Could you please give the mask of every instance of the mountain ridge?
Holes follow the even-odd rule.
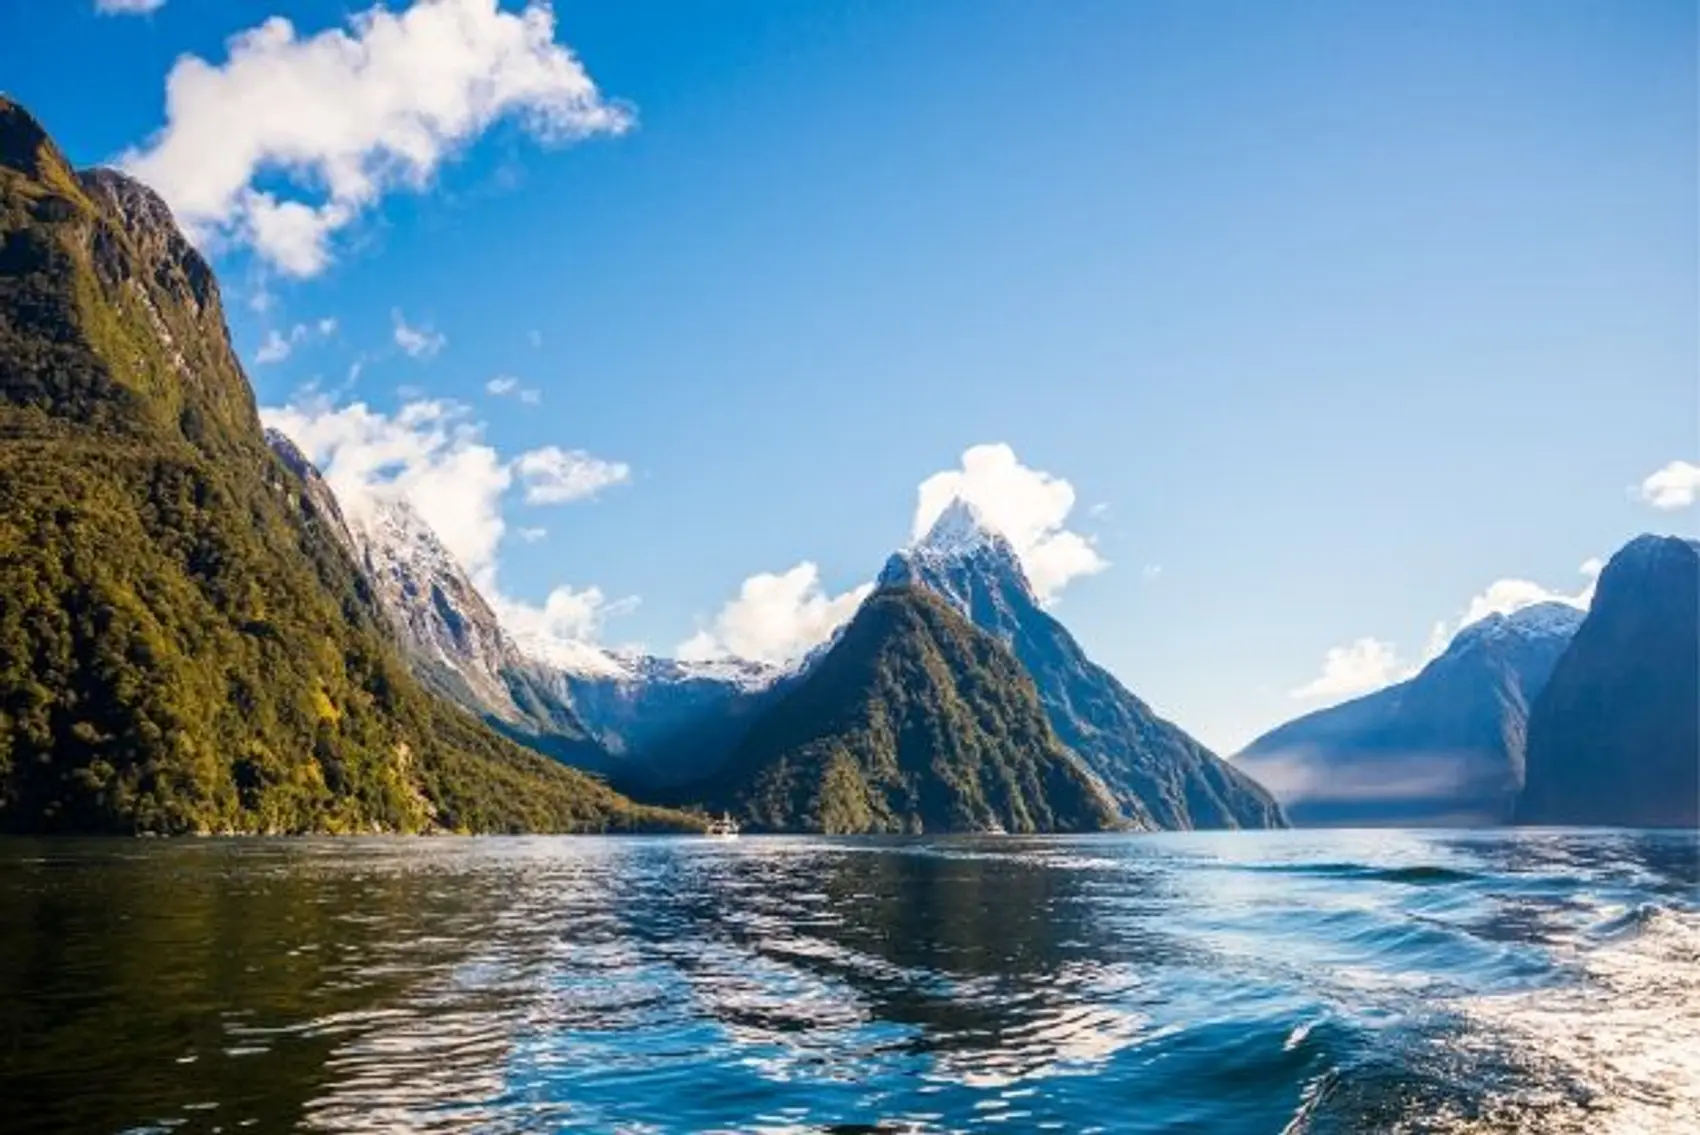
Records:
[[[157,832],[594,830],[694,826],[690,817],[635,805],[600,783],[511,744],[417,688],[388,643],[376,608],[336,531],[336,519],[264,440],[252,390],[231,348],[216,279],[153,191],[112,170],[77,174],[31,114],[0,96],[0,439],[0,729],[0,830]]]
[[[578,717],[553,672],[522,652],[502,626],[497,614],[429,524],[403,496],[374,495],[345,510],[314,464],[279,430],[267,430],[268,444],[303,476],[310,497],[341,519],[343,542],[356,559],[421,681],[436,693],[483,718],[492,727],[527,746],[578,767],[607,772],[608,756]]]
[[[1254,739],[1235,759],[1249,769],[1293,785],[1285,806],[1294,822],[1307,825],[1416,824],[1451,826],[1507,823],[1523,784],[1528,711],[1584,617],[1580,609],[1550,601],[1508,614],[1495,613],[1458,631],[1445,650],[1409,679],[1337,705],[1309,712]]]
[[[705,793],[708,803],[733,810],[756,830],[811,830],[830,834],[1001,830],[1015,832],[1097,830],[1118,825],[1117,809],[1094,777],[1057,739],[1044,715],[1031,680],[1003,644],[959,615],[944,600],[921,588],[898,586],[875,590],[853,616],[836,646],[757,720]]]
[[[921,541],[889,557],[878,578],[880,586],[918,585],[937,593],[975,625],[1004,641],[1034,680],[1052,728],[1108,788],[1127,819],[1135,824],[1174,829],[1285,826],[1280,807],[1263,787],[1156,713],[1104,668],[1091,661],[1064,625],[1044,610],[1008,538],[990,526],[972,505],[959,499],[948,505]]]
[[[423,516],[402,496],[365,496],[345,511],[315,465],[283,432],[273,429],[267,435],[272,448],[304,478],[310,496],[358,563],[394,629],[417,677],[429,688],[475,714],[512,739],[552,758],[604,775],[627,790],[647,792],[705,775],[739,737],[741,728],[787,672],[768,664],[732,659],[698,663],[577,643],[570,651],[547,651],[514,636]]]

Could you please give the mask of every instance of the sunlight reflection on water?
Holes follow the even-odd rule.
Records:
[[[1700,1109],[1700,838],[1692,833],[1293,833],[910,841],[424,840],[0,844],[0,1012],[9,1042],[0,1067],[8,1130],[691,1131],[1205,1130],[1231,1132],[1679,1131]]]

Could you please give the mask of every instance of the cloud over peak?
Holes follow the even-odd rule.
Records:
[[[1396,648],[1391,644],[1367,635],[1347,645],[1330,648],[1326,653],[1320,675],[1290,692],[1294,698],[1339,700],[1378,689],[1408,676],[1408,667],[1398,659]]]
[[[1320,701],[1330,704],[1407,680],[1445,651],[1460,631],[1495,614],[1508,615],[1540,603],[1559,602],[1585,611],[1591,604],[1603,561],[1591,557],[1578,568],[1585,582],[1574,594],[1551,589],[1532,581],[1514,578],[1497,579],[1469,600],[1457,621],[1443,619],[1434,622],[1421,657],[1411,662],[1402,657],[1395,644],[1367,636],[1326,651],[1319,676],[1289,692],[1294,699]]]
[[[1010,541],[1036,593],[1043,601],[1055,598],[1072,579],[1102,571],[1109,566],[1087,537],[1064,527],[1077,499],[1074,488],[1066,479],[1024,465],[1007,443],[973,445],[962,454],[960,467],[932,474],[919,485],[911,536],[921,539],[954,498],[965,500]]]
[[[845,622],[872,590],[872,583],[864,583],[833,597],[823,589],[817,565],[807,560],[782,573],[759,573],[744,580],[737,597],[725,604],[708,629],[702,630],[677,648],[678,657],[685,661],[704,661],[730,656],[778,664],[792,661],[827,639]]]
[[[964,500],[1009,540],[1040,599],[1053,599],[1070,580],[1108,567],[1087,538],[1064,527],[1077,499],[1072,485],[1058,476],[1023,465],[1009,444],[995,443],[972,446],[962,454],[960,467],[932,474],[918,485],[911,538],[921,540],[954,499]],[[824,589],[818,565],[806,559],[784,572],[762,572],[744,579],[737,596],[726,602],[707,627],[679,646],[676,653],[684,660],[705,660],[730,656],[778,664],[793,661],[827,640],[852,616],[874,586],[867,581],[833,596]]]
[[[290,21],[277,15],[230,38],[222,65],[187,54],[177,60],[166,81],[166,123],[148,142],[122,156],[123,167],[160,191],[195,238],[246,245],[282,272],[303,278],[321,272],[331,259],[329,240],[389,191],[424,188],[444,161],[499,120],[512,119],[541,142],[561,142],[626,131],[633,121],[629,110],[605,100],[571,49],[555,42],[555,15],[547,0],[533,0],[522,11],[503,11],[495,0],[417,0],[400,13],[378,5],[350,17],[349,26],[302,36]],[[102,10],[143,11],[148,0],[101,0]]]

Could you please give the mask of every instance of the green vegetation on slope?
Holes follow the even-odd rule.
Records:
[[[0,98],[0,830],[129,831],[593,830],[690,824],[683,816],[635,805],[595,780],[525,751],[421,690],[398,659],[357,572],[298,478],[264,444],[251,391],[230,348],[215,279],[151,192],[113,172],[75,173],[23,109]]]
[[[1115,825],[1115,810],[1098,785],[1052,733],[1031,681],[1002,643],[971,625],[932,594],[913,588],[889,588],[870,596],[824,659],[752,727],[710,794],[714,804],[735,809],[751,826],[768,830],[808,830],[828,833],[974,831],[997,825],[1011,832],[1094,831]]]

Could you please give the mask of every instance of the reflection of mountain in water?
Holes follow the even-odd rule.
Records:
[[[418,1089],[436,1095],[451,1083],[474,1083],[488,1053],[454,1043],[455,1021],[435,1020],[430,1050],[407,1046],[408,1004],[420,988],[463,957],[471,941],[455,932],[484,917],[487,898],[471,887],[445,891],[411,856],[397,864],[376,855],[364,870],[319,869],[311,852],[278,854],[241,844],[136,845],[27,844],[41,855],[0,885],[0,1034],[28,1040],[11,1046],[0,1066],[0,1093],[9,1110],[8,1130],[71,1131],[116,1130],[137,1119],[195,1115],[201,1102],[217,1101],[217,1121],[230,1131],[247,1119],[263,1129],[316,1125],[316,1101],[352,1080],[346,1038],[366,1037],[368,1064],[380,1054],[397,1084],[429,1077]],[[423,910],[431,910],[450,934],[428,942],[397,931]],[[117,1045],[125,1058],[91,1067],[91,1057]],[[122,949],[91,948],[110,941]]]
[[[13,1039],[0,1061],[6,1132],[174,1130],[521,1131],[972,1130],[1221,1130],[1326,1132],[1472,1130],[1675,1132],[1700,1103],[1695,957],[1700,957],[1696,834],[1517,832],[1440,835],[1392,832],[926,840],[541,840],[0,845],[0,1035]]]
[[[631,924],[684,973],[698,1008],[718,1021],[734,1042],[768,1051],[759,1058],[765,1065],[816,1064],[847,1044],[882,1062],[902,1061],[912,1072],[984,1087],[1050,1071],[1083,1070],[1133,1041],[1143,1026],[1143,1015],[1119,1007],[1148,967],[1183,964],[1190,953],[1179,941],[1149,927],[1125,927],[1116,934],[1094,908],[1092,860],[1060,863],[1056,850],[999,839],[994,856],[985,841],[771,854],[715,860],[703,876],[666,885],[667,906],[631,911]],[[1097,870],[1118,870],[1112,861],[1097,861]]]

